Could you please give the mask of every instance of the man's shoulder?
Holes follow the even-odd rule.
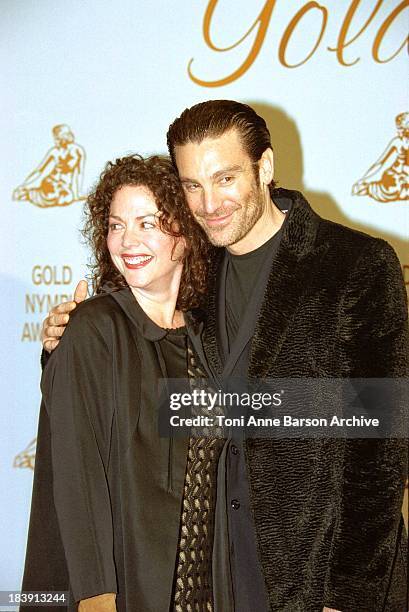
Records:
[[[396,259],[396,254],[392,246],[385,240],[379,237],[373,236],[367,233],[341,224],[330,220],[321,218],[317,238],[319,242],[326,241],[330,244],[331,249],[338,251],[339,255],[345,256],[347,260],[368,256],[370,258],[385,255]]]
[[[340,267],[350,268],[361,262],[367,262],[371,268],[376,261],[395,268],[400,267],[397,256],[392,246],[385,240],[362,231],[320,216],[314,210],[314,202],[310,205],[301,192],[289,190],[281,188],[276,191],[281,198],[287,198],[301,208],[306,207],[317,229],[315,240],[316,248],[326,243],[331,250],[333,256],[330,260],[339,262]]]
[[[332,248],[338,248],[341,250],[358,250],[391,248],[385,240],[375,237],[365,232],[350,227],[321,216],[314,210],[314,202],[307,199],[302,192],[280,187],[274,190],[273,197],[275,202],[279,204],[280,209],[290,210],[290,216],[297,215],[297,220],[301,225],[306,224],[313,224],[317,229],[316,239],[317,244],[328,241]]]
[[[355,244],[365,248],[366,246],[373,245],[379,245],[386,242],[382,239],[371,235],[365,232],[325,218],[320,217],[320,232],[324,237],[330,236],[341,246],[344,244]]]

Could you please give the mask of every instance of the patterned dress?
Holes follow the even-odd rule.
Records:
[[[178,612],[212,612],[214,608],[213,603],[212,576],[212,559],[217,480],[217,469],[219,456],[225,441],[223,437],[191,437],[189,443],[182,506],[179,542],[176,560],[175,577],[173,599],[173,611]],[[190,379],[207,377],[198,365],[195,356],[189,346],[188,351],[188,370]]]

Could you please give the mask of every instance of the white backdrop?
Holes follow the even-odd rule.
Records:
[[[0,117],[3,178],[0,185],[2,209],[2,294],[1,307],[4,355],[1,362],[0,474],[2,489],[0,520],[0,590],[20,589],[31,492],[39,400],[39,325],[54,301],[71,294],[76,283],[84,274],[87,255],[79,240],[82,198],[97,178],[106,160],[131,152],[166,152],[166,127],[186,107],[209,98],[231,98],[250,103],[265,117],[271,130],[277,161],[277,178],[281,186],[302,190],[319,214],[386,239],[396,248],[409,284],[409,252],[406,241],[409,233],[408,181],[402,159],[408,164],[408,140],[397,135],[395,116],[409,110],[407,41],[408,3],[397,0],[347,0],[312,2],[305,0],[181,0],[150,2],[139,0],[69,0],[1,0],[1,35],[0,39],[2,107]],[[382,165],[370,180],[378,185],[370,189],[362,187],[363,195],[352,195],[352,187],[386,149]],[[381,182],[389,201],[376,200]],[[62,151],[61,141],[71,143]]]

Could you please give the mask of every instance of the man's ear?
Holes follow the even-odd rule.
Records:
[[[259,171],[260,183],[265,185],[269,185],[272,181],[274,177],[274,154],[272,148],[267,148],[263,153],[259,161]]]

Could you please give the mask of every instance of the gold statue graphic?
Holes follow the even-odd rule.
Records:
[[[25,449],[18,454],[14,457],[13,467],[18,468],[29,468],[34,470],[35,459],[36,447],[36,438],[34,438]]]
[[[409,197],[409,112],[398,114],[396,120],[397,135],[391,140],[385,150],[379,158],[367,171],[364,176],[353,185],[352,192],[353,195],[368,195],[374,199],[381,202],[396,201],[408,201]]]
[[[32,171],[21,185],[14,190],[13,199],[19,201],[27,201],[37,206],[42,207],[66,206],[85,199],[81,192],[85,161],[85,151],[79,144],[75,143],[74,135],[68,125],[61,124],[53,127],[52,132],[55,144],[47,153],[39,165]]]

